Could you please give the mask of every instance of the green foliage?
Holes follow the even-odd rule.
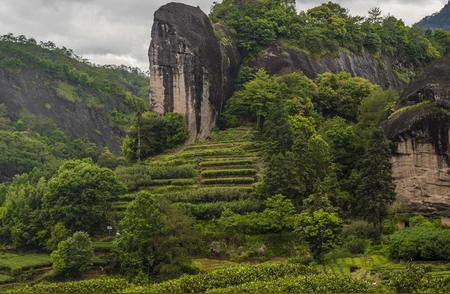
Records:
[[[389,249],[390,256],[395,259],[418,260],[450,260],[450,229],[437,227],[431,224],[421,224],[396,232],[388,237]]]
[[[138,116],[137,120],[133,126],[128,131],[122,147],[122,151],[125,157],[131,161],[139,161],[148,157],[162,153],[163,151],[174,147],[185,142],[189,135],[188,131],[184,123],[184,118],[179,114],[171,113],[162,117],[156,113],[150,112],[144,112]]]
[[[316,55],[322,55],[326,53],[335,53],[343,48],[356,53],[366,50],[374,55],[387,54],[398,57],[404,64],[418,64],[431,61],[445,53],[448,46],[447,37],[442,31],[434,33],[435,37],[430,39],[426,32],[415,27],[408,27],[400,20],[390,15],[381,18],[381,11],[369,11],[369,17],[350,16],[346,9],[335,3],[330,2],[324,3],[305,12],[296,13],[295,3],[291,1],[250,1],[246,2],[231,0],[214,3],[210,16],[212,21],[225,24],[236,32],[238,48],[246,55],[252,56],[277,41],[284,43],[291,47],[308,51]]]
[[[199,203],[209,202],[224,201],[233,201],[235,200],[251,198],[254,195],[250,192],[253,190],[252,187],[244,189],[237,187],[216,187],[212,188],[204,188],[193,190],[182,191],[168,192],[162,195],[168,200],[172,202]]]
[[[121,162],[120,158],[118,158],[108,149],[110,148],[105,147],[100,154],[97,161],[97,164],[102,167],[111,169],[115,169]]]
[[[48,185],[48,189],[45,195],[43,207],[46,215],[46,221],[50,226],[60,222],[73,231],[82,230],[93,233],[97,232],[107,224],[111,208],[111,202],[115,196],[123,192],[124,188],[112,171],[107,169],[101,168],[91,163],[82,161],[68,161],[60,167],[56,175],[49,180]]]
[[[450,290],[450,277],[434,277],[427,273],[430,271],[425,267],[420,265],[408,264],[406,269],[396,273],[392,274],[386,282],[387,285],[391,288],[397,293],[448,293]]]
[[[170,206],[161,199],[142,191],[137,197],[128,207],[120,224],[121,230],[121,234],[114,242],[113,249],[119,262],[122,272],[132,279],[154,276],[165,277],[165,278],[177,276],[187,269],[186,262],[191,250],[195,247],[196,234],[193,229],[193,221],[182,213],[183,212]]]
[[[208,293],[263,293],[348,293],[386,293],[388,292],[384,287],[380,286],[374,285],[369,281],[353,278],[349,276],[345,276],[325,274],[320,274],[316,275],[311,275],[291,276],[279,279],[259,280],[239,285],[239,286],[230,287],[209,291]]]
[[[0,182],[7,180],[12,179],[14,175],[29,172],[31,172],[33,168],[42,168],[46,162],[52,160],[52,156],[49,154],[50,152],[48,145],[43,142],[39,137],[27,132],[18,132],[0,131]]]
[[[201,172],[201,176],[205,178],[212,178],[224,176],[252,176],[256,175],[257,171],[256,169],[225,169],[223,170],[205,170]]]
[[[318,110],[326,116],[331,116],[338,115],[348,120],[355,121],[358,113],[358,107],[363,99],[369,95],[379,87],[364,79],[357,77],[352,77],[348,72],[341,72],[336,74],[330,73],[325,73],[318,76],[315,82],[319,90],[317,98],[314,101]]]
[[[55,250],[60,242],[64,241],[72,235],[72,232],[68,229],[62,223],[58,223],[53,226],[50,237],[47,241],[46,248],[51,251]]]
[[[139,188],[153,185],[156,180],[181,179],[187,179],[195,177],[197,173],[194,165],[187,164],[183,165],[161,164],[136,164],[129,166],[122,166],[116,169],[115,173],[122,182],[125,183],[129,190],[133,191]]]
[[[309,213],[302,213],[297,221],[296,230],[309,244],[312,254],[313,252],[314,257],[320,260],[325,252],[329,250],[335,246],[338,240],[342,227],[341,221],[338,215],[334,213],[330,213],[322,209]]]
[[[82,294],[105,294],[122,292],[131,285],[125,279],[113,278],[99,278],[88,280],[67,282],[61,283],[42,283],[33,285],[21,286],[12,288],[5,291],[5,293],[32,294],[71,294],[75,293]]]
[[[83,232],[75,232],[72,237],[70,237],[66,240],[59,243],[55,251],[52,252],[51,256],[53,264],[53,269],[56,275],[68,277],[76,277],[88,270],[92,264],[92,260],[94,253],[92,244],[89,235]]]
[[[228,210],[240,214],[244,214],[250,212],[257,211],[261,209],[262,204],[260,201],[253,199],[241,199],[243,200],[227,201],[218,201],[207,203],[191,204],[193,203],[176,203],[175,206],[181,208],[193,216],[195,216],[197,219],[204,220],[212,219],[220,217],[224,212]]]
[[[272,280],[288,276],[296,276],[315,273],[315,270],[302,265],[282,263],[276,263],[272,264],[264,264],[255,266],[251,265],[243,265],[214,271],[193,276],[184,276],[178,279],[156,284],[145,286],[130,288],[125,293],[200,293],[204,293],[214,289],[230,287],[247,283],[257,280]]]
[[[367,144],[366,151],[362,161],[361,174],[361,180],[358,189],[358,194],[361,198],[359,200],[359,209],[361,216],[374,225],[381,232],[381,225],[387,214],[387,208],[395,199],[395,187],[393,183],[390,159],[390,151],[389,146],[382,129],[374,129]]]
[[[266,199],[265,204],[266,208],[261,212],[254,212],[243,215],[239,215],[230,211],[225,211],[220,218],[219,223],[222,228],[227,235],[235,235],[240,233],[247,234],[253,234],[276,233],[292,231],[294,224],[295,209],[292,201],[281,195],[277,195]]]

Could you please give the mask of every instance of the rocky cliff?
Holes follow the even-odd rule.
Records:
[[[149,50],[150,70],[150,86],[151,90],[150,99],[153,110],[159,113],[176,112],[184,115],[191,134],[191,139],[206,137],[214,126],[226,99],[231,94],[234,78],[238,70],[239,58],[231,37],[227,36],[228,32],[224,28],[216,27],[216,31],[221,31],[221,38],[216,37],[213,26],[207,16],[198,8],[178,3],[171,3],[161,7],[155,14],[152,32],[152,39]]]
[[[314,78],[319,74],[327,72],[333,72],[346,71],[350,73],[354,76],[362,77],[385,88],[391,88],[401,90],[405,87],[405,83],[401,81],[395,71],[398,62],[393,58],[386,56],[380,58],[376,58],[372,55],[366,52],[358,54],[342,50],[335,54],[328,54],[321,57],[316,57],[303,51],[290,48],[284,48],[279,45],[274,45],[263,52],[257,57],[253,65],[259,68],[264,68],[271,74],[279,73],[284,70],[291,71],[303,71],[309,78]]]
[[[392,159],[393,173],[397,187],[398,201],[401,211],[419,212],[425,214],[450,216],[450,97],[450,55],[427,67],[419,77],[407,87],[399,102],[399,109],[389,120],[385,125],[386,133],[395,143]]]

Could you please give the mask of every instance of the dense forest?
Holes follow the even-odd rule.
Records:
[[[0,264],[0,283],[12,283],[5,291],[9,293],[218,293],[254,292],[357,293],[448,293],[450,289],[450,229],[436,219],[409,214],[397,214],[396,197],[390,161],[393,144],[385,135],[382,123],[406,110],[398,105],[399,93],[345,72],[323,73],[312,79],[301,72],[283,72],[272,75],[251,65],[258,53],[276,43],[318,56],[345,50],[357,53],[368,52],[377,58],[383,55],[394,56],[398,62],[396,69],[400,79],[407,83],[415,77],[415,70],[444,56],[450,49],[450,33],[443,30],[431,31],[409,26],[376,8],[370,10],[367,17],[352,16],[346,9],[332,2],[298,13],[293,0],[251,1],[225,0],[212,6],[210,20],[230,28],[243,58],[233,96],[227,101],[216,128],[207,139],[184,145],[190,135],[182,115],[171,113],[164,116],[148,111],[148,80],[140,70],[125,67],[95,66],[75,55],[71,50],[20,36],[7,35],[0,38],[0,72],[19,73],[35,69],[45,72],[60,99],[97,108],[107,105],[108,120],[121,136],[121,155],[85,138],[73,138],[58,127],[58,122],[26,112],[14,117],[5,105],[0,104]],[[24,286],[13,284],[21,281],[42,283]],[[409,227],[399,230],[398,224],[405,222]]]

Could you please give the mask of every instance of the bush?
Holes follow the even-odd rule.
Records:
[[[135,123],[128,131],[123,143],[122,151],[125,157],[131,161],[138,161],[161,153],[168,149],[172,148],[183,143],[187,140],[189,133],[184,123],[184,119],[180,114],[172,113],[162,116],[153,112],[145,112],[140,115]]]
[[[168,192],[162,196],[172,202],[200,203],[206,202],[229,201],[233,201],[241,199],[251,198],[253,189],[252,188],[246,189],[230,187],[222,187],[218,188],[205,188],[193,190],[182,191],[172,192]]]
[[[450,229],[437,227],[430,225],[425,226],[411,227],[395,233],[388,237],[389,250],[390,256],[395,259],[418,260],[450,260]]]
[[[243,184],[252,184],[255,182],[255,178],[251,177],[241,177],[237,178],[222,178],[206,179],[202,180],[202,184],[207,185],[224,185]]]
[[[125,293],[203,293],[210,290],[218,288],[223,288],[242,284],[257,280],[266,280],[279,278],[291,275],[302,275],[316,273],[314,269],[302,265],[294,264],[277,263],[275,264],[266,264],[254,266],[250,265],[246,265],[229,268],[201,274],[193,276],[184,276],[178,279],[147,286],[129,288]]]
[[[116,170],[116,174],[127,186],[130,191],[136,190],[141,187],[151,186],[157,184],[172,182],[171,179],[189,179],[195,177],[197,173],[195,166],[187,164],[183,165],[154,165],[138,164],[127,167],[120,167]],[[158,182],[158,180],[168,180],[165,182]],[[192,184],[192,181],[188,182]]]
[[[245,200],[240,200],[228,202],[215,202],[198,204],[184,203],[176,203],[175,206],[181,208],[185,210],[198,219],[211,219],[220,217],[225,210],[229,210],[235,213],[241,214],[260,210],[263,204],[259,201],[251,199],[243,199]]]
[[[366,244],[365,240],[358,238],[355,236],[349,236],[345,241],[343,245],[343,248],[347,249],[350,253],[355,254],[362,254],[364,253],[366,248]]]
[[[16,287],[6,290],[5,293],[18,294],[99,294],[120,293],[130,286],[126,280],[114,278],[98,278],[100,279],[86,280],[73,282],[55,283],[45,283],[33,285],[28,285],[24,287]]]
[[[212,290],[207,293],[219,293],[217,294],[232,293],[388,293],[387,289],[381,286],[372,285],[371,281],[353,278],[349,276],[345,276],[330,274],[319,274],[315,275],[289,276],[284,278],[278,279],[271,278],[267,280],[258,280],[236,286]]]
[[[423,266],[417,265],[409,264],[406,269],[392,275],[386,282],[387,285],[398,293],[450,293],[450,277],[435,277],[429,274],[429,270]]]
[[[75,277],[89,269],[92,264],[92,260],[94,252],[92,244],[88,234],[83,232],[77,232],[66,240],[59,243],[56,250],[51,255],[53,265],[53,269],[56,275],[68,277]]]
[[[206,170],[201,172],[201,176],[205,178],[215,178],[225,176],[252,176],[256,175],[257,171],[256,169],[225,169],[223,170]]]

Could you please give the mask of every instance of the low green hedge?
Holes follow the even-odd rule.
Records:
[[[252,199],[243,199],[245,200],[240,200],[228,202],[223,201],[219,202],[205,203],[198,204],[186,203],[176,203],[175,206],[183,209],[198,219],[206,220],[220,217],[224,210],[230,210],[238,214],[242,214],[255,211],[260,211],[264,204],[260,201]]]
[[[219,294],[234,293],[389,293],[388,289],[380,285],[374,285],[368,280],[357,279],[350,276],[343,276],[331,274],[319,274],[313,275],[291,276],[279,279],[270,278],[266,280],[261,279],[259,280],[235,286],[208,291],[207,293],[215,293]]]
[[[240,188],[230,187],[222,187],[218,188],[214,187],[215,188],[203,188],[199,189],[182,191],[170,192],[163,194],[169,201],[174,202],[197,203],[211,202],[218,201],[231,201],[248,198],[252,196],[252,192],[254,191],[253,187]]]
[[[422,226],[412,227],[396,232],[388,237],[389,251],[391,257],[395,259],[418,260],[450,260],[450,228],[443,228],[429,225],[427,226]]]
[[[201,176],[205,178],[215,178],[225,176],[252,176],[256,175],[257,171],[256,169],[223,169],[221,170],[205,170],[201,172]]]
[[[238,177],[234,178],[221,178],[203,179],[201,184],[206,185],[224,185],[243,184],[252,184],[256,182],[256,179],[253,177]]]
[[[248,159],[234,159],[214,160],[200,162],[200,167],[207,168],[207,167],[226,166],[232,165],[241,166],[251,166],[255,164],[257,160],[256,158],[252,158]]]
[[[245,265],[218,270],[212,272],[191,276],[184,276],[178,279],[172,280],[157,284],[137,287],[132,287],[127,289],[126,293],[159,293],[163,294],[170,293],[204,293],[212,289],[229,287],[246,283],[257,280],[266,280],[279,278],[291,275],[302,275],[315,273],[315,270],[302,265],[292,264],[286,264],[280,263],[278,264],[268,264],[253,266],[249,265]]]
[[[131,285],[125,279],[111,278],[101,278],[97,279],[72,282],[50,283],[43,283],[30,286],[12,288],[4,291],[4,293],[17,294],[100,294],[121,293]]]
[[[179,179],[190,179],[197,176],[196,166],[191,164],[179,165],[162,165],[164,164],[154,165],[140,164],[126,167],[120,167],[116,170],[116,174],[127,186],[129,190],[135,190],[141,187],[150,186],[158,180]]]

